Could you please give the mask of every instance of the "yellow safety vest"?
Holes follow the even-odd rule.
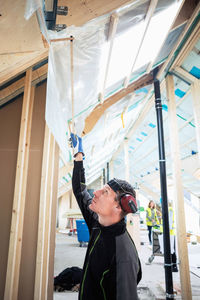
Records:
[[[146,224],[149,226],[153,226],[157,224],[159,225],[159,221],[157,217],[156,209],[153,209],[154,213],[154,219],[156,222],[156,224],[153,224],[152,221],[149,220],[149,217],[151,220],[152,213],[152,209],[148,207],[146,210],[147,214],[146,219]]]
[[[174,235],[172,236],[176,235],[175,228],[174,216],[174,212],[172,207],[169,207],[169,215],[171,211],[173,213],[172,220],[172,226],[170,230],[170,235]],[[163,222],[161,219],[160,232],[164,233],[163,232]]]

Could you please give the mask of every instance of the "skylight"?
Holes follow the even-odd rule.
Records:
[[[133,27],[122,34],[115,37],[110,63],[107,80],[106,87],[112,86],[114,83],[118,82],[128,76],[131,71],[134,59],[135,59],[143,34],[145,30],[145,22],[143,21]],[[171,5],[166,9],[154,15],[151,20],[148,28],[133,71],[137,70],[141,67],[154,61],[156,58],[162,46],[175,17],[180,6],[183,1],[178,1]],[[107,60],[109,43],[105,43],[103,47],[102,64],[103,66]]]

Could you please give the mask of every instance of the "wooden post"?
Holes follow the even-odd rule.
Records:
[[[192,95],[193,109],[195,124],[196,136],[198,151],[199,161],[200,159],[200,81],[195,81],[191,88]]]
[[[23,225],[25,205],[26,188],[27,180],[28,163],[29,159],[30,139],[31,132],[32,116],[34,97],[34,87],[31,88],[32,74],[32,69],[28,69],[26,73],[24,93],[22,110],[20,131],[17,162],[15,185],[13,205],[11,225],[10,238],[7,269],[5,289],[4,300],[17,300],[18,294],[19,275],[20,267],[21,255],[22,243]]]
[[[51,215],[53,180],[54,157],[55,145],[55,141],[46,124],[45,133],[43,155],[42,169],[41,186],[40,199],[39,216],[38,237],[37,250],[35,283],[34,300],[47,300],[48,273],[49,256],[50,246],[50,235]]]
[[[175,210],[177,231],[178,250],[180,265],[180,271],[181,291],[183,300],[188,300],[192,299],[190,277],[189,268],[188,253],[186,235],[185,215],[184,204],[184,198],[182,182],[181,175],[181,164],[179,146],[178,129],[176,113],[176,106],[174,88],[174,84],[172,75],[168,75],[166,79],[167,92],[169,104],[168,105],[169,116],[170,134],[171,155],[173,167],[174,187],[174,194]]]

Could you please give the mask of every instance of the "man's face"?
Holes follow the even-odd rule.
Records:
[[[94,196],[92,200],[92,202],[89,207],[92,211],[96,212],[98,215],[103,216],[110,216],[113,211],[115,207],[119,205],[115,199],[116,197],[116,193],[111,189],[109,185],[106,184],[103,188],[94,192]]]

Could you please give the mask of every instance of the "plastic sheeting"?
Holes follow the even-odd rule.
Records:
[[[74,93],[74,106],[75,128],[78,135],[81,135],[82,131],[83,131],[85,118],[98,103],[98,93],[100,89],[100,81],[99,74],[101,66],[101,45],[105,39],[104,28],[99,28],[95,26],[87,25],[79,29],[74,27],[69,29],[70,33],[74,38],[73,45],[73,71]],[[46,116],[46,120],[48,125],[55,137],[64,154],[65,153],[66,147],[66,132],[68,135],[68,124],[72,118],[72,106],[71,81],[72,77],[71,68],[71,62],[70,43],[73,42],[66,40],[68,41],[52,42],[51,45],[49,55],[48,80],[47,89]]]
[[[47,31],[44,25],[44,15],[40,16],[40,27],[47,40],[65,38],[72,36],[74,37],[73,45],[74,91],[74,114],[76,131],[80,136],[83,130],[85,119],[98,103],[98,95],[102,90],[109,47],[109,42],[107,42],[107,36],[109,27],[110,13],[89,22],[81,27],[70,26],[66,29],[59,32]],[[110,107],[100,119],[95,126],[92,131],[83,138],[84,149],[86,156],[86,171],[89,178],[95,178],[101,171],[106,162],[110,160],[112,156],[119,146],[124,140],[125,136],[135,121],[142,107],[147,91],[142,89],[133,96],[128,96]],[[70,41],[57,41],[50,44],[48,78],[47,86],[46,119],[47,123],[65,157],[68,162],[71,158],[67,141],[69,137],[68,125],[72,118],[71,76],[70,51]],[[135,26],[143,22],[149,6],[150,1],[144,0],[139,0],[117,10],[119,17],[116,35],[116,38],[120,37],[125,34]],[[133,53],[124,42],[124,49],[120,55],[117,42],[116,43],[113,49],[112,55],[117,53],[115,61],[111,62],[110,73],[110,78],[107,83],[105,95],[111,95],[123,87],[123,82],[126,70],[123,75],[119,64],[123,65],[125,56],[128,63]],[[174,31],[166,42],[159,59],[165,59],[182,30],[180,29]],[[26,17],[30,16],[34,10],[38,8],[39,1],[27,0],[29,12],[27,8]],[[174,0],[167,1],[159,0],[155,13],[156,14],[175,2]],[[146,65],[132,73],[131,81],[136,79],[145,73]],[[133,138],[131,143],[139,149],[141,144],[139,136]],[[115,79],[111,78],[112,65],[117,69],[112,73],[117,75]],[[154,122],[154,118],[151,116],[147,123]],[[134,37],[133,47],[136,42],[136,37]],[[146,133],[145,129],[141,131]]]

